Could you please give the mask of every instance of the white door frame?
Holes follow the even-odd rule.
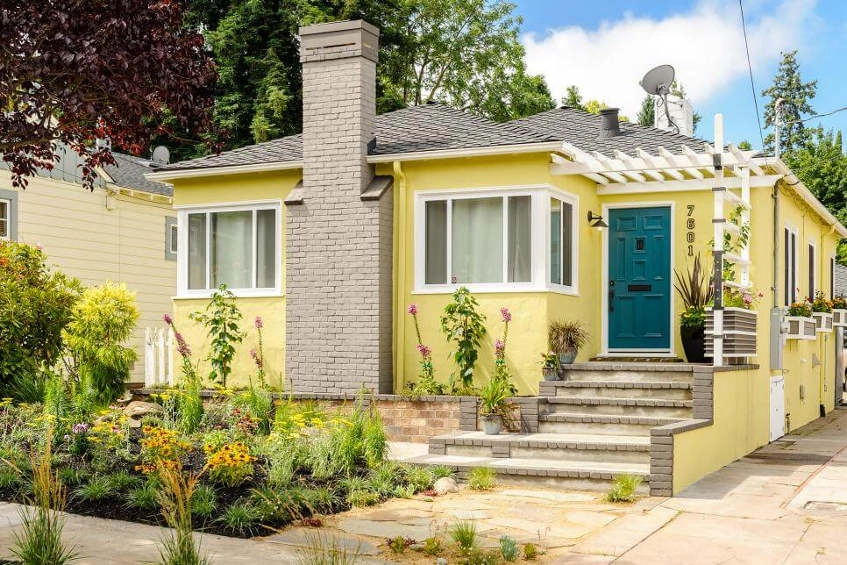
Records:
[[[673,270],[675,263],[675,243],[674,235],[676,231],[675,210],[677,204],[673,201],[647,201],[641,202],[602,204],[602,215],[609,220],[609,228],[602,232],[602,259],[600,287],[601,307],[602,356],[610,357],[629,357],[644,354],[651,357],[676,357],[675,348],[675,335],[673,322],[675,318],[675,301],[673,295]],[[669,348],[652,349],[622,350],[618,349],[610,350],[608,335],[609,328],[608,305],[609,247],[609,236],[612,226],[609,212],[613,209],[650,208],[654,207],[665,207],[670,209],[670,231],[669,235],[670,253],[668,279],[670,284],[669,293],[669,310],[670,314],[669,325]]]

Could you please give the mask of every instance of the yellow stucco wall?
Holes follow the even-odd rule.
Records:
[[[239,297],[237,303],[244,317],[240,326],[248,333],[242,344],[238,347],[232,374],[227,384],[235,387],[248,385],[248,378],[257,371],[249,352],[258,346],[258,337],[253,322],[258,315],[263,318],[263,346],[268,384],[282,388],[284,381],[285,315],[284,287],[283,293],[277,296],[249,297]],[[284,200],[301,177],[300,171],[281,171],[270,173],[254,173],[174,180],[174,206],[198,206],[268,200]],[[176,298],[172,301],[175,325],[187,338],[196,359],[200,361],[200,375],[208,375],[208,364],[204,359],[208,352],[209,342],[205,330],[188,319],[190,313],[203,310],[207,303],[206,299],[192,299]],[[280,248],[282,287],[285,279],[285,207],[282,205],[282,223]],[[179,367],[178,360],[174,360],[176,371]]]
[[[765,293],[759,304],[758,333],[759,369],[716,373],[714,379],[714,425],[675,435],[673,485],[675,494],[697,480],[769,442],[770,420],[770,377],[783,375],[785,382],[785,412],[793,430],[819,417],[821,404],[826,412],[834,409],[835,363],[835,339],[833,333],[818,333],[815,341],[788,340],[783,350],[783,371],[771,371],[769,354],[770,310],[773,305],[771,282],[773,275],[773,209],[770,189],[760,188],[752,191],[751,275],[755,288]],[[783,189],[780,198],[779,236],[786,223],[798,229],[798,280],[801,298],[808,295],[808,242],[811,238],[817,245],[817,287],[828,294],[831,287],[829,259],[834,256],[838,238],[804,203]],[[783,306],[784,247],[780,239],[778,306]]]

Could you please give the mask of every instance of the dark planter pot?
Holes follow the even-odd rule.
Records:
[[[698,328],[682,327],[680,330],[682,343],[687,362],[692,363],[704,363],[712,359],[705,356],[705,328],[701,326]]]
[[[558,368],[554,367],[542,367],[543,380],[548,381],[555,381],[559,380],[559,373]]]

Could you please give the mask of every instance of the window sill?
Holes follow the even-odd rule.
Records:
[[[281,298],[286,295],[282,292],[277,290],[257,291],[244,291],[232,290],[233,295],[237,298]],[[213,291],[206,292],[199,292],[195,294],[179,294],[171,297],[172,300],[186,300],[209,299],[212,297]]]
[[[458,284],[454,285],[443,285],[412,289],[411,295],[428,295],[451,294],[461,287],[466,287],[472,294],[513,293],[552,293],[571,296],[579,296],[578,290],[561,287],[551,287],[519,286],[503,284],[499,285],[487,285]]]

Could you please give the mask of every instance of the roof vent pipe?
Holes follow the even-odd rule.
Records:
[[[618,116],[619,112],[619,108],[607,108],[600,110],[601,120],[600,126],[599,139],[604,139],[614,137],[620,135],[619,121]]]

